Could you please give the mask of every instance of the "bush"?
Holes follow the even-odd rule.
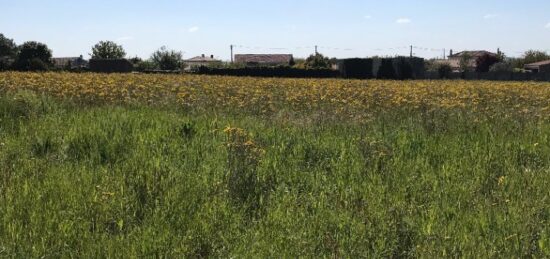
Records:
[[[40,59],[36,58],[32,58],[34,59],[20,61],[17,65],[18,70],[23,71],[47,71],[50,69],[50,65],[46,63]]]
[[[488,54],[484,54],[476,59],[476,72],[483,72],[481,73],[489,72],[491,66],[501,61],[497,56],[492,55]]]
[[[514,72],[514,67],[512,63],[508,62],[500,62],[491,66],[490,71],[491,72]]]
[[[326,57],[319,53],[317,53],[317,54],[309,56],[306,60],[304,64],[305,68],[308,69],[327,69],[331,68],[331,63],[330,59]],[[294,61],[291,62],[294,63]]]
[[[452,71],[452,67],[448,64],[440,64],[437,68],[437,70],[439,77],[443,79],[447,79],[451,77]]]

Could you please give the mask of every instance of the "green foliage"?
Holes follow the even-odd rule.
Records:
[[[306,69],[327,69],[331,68],[331,63],[329,58],[324,56],[320,53],[316,53],[316,54],[309,56],[305,61],[304,65]]]
[[[476,65],[476,72],[480,72],[484,73],[485,72],[489,72],[490,68],[495,64],[503,60],[498,58],[500,57],[498,56],[494,56],[489,54],[485,54],[475,59]]]
[[[51,61],[52,53],[50,49],[45,44],[37,42],[32,41],[26,42],[19,46],[19,52],[16,60],[14,65],[17,70],[24,71],[44,71],[49,69],[51,65]]]
[[[437,71],[439,75],[439,77],[443,79],[447,79],[450,78],[452,71],[453,73],[452,67],[448,64],[439,64],[437,67]]]
[[[500,62],[496,63],[490,67],[490,71],[493,72],[514,72],[514,67],[513,63],[509,60],[507,60]]]
[[[534,50],[529,50],[525,52],[523,56],[523,61],[524,65],[538,62],[548,60],[550,60],[550,56],[547,52]]]
[[[17,46],[13,40],[6,37],[2,34],[0,32],[0,58],[4,58],[8,57],[9,58],[13,58],[16,56],[17,52]]]
[[[111,41],[100,41],[100,42],[93,46],[91,55],[92,59],[121,59],[125,57],[126,53],[123,47]]]
[[[68,100],[62,101],[31,92],[0,94],[0,258],[68,257],[269,258],[273,257],[354,258],[446,257],[487,258],[546,258],[550,256],[549,198],[550,122],[547,118],[521,113],[509,113],[504,106],[492,114],[482,110],[455,108],[407,108],[389,107],[370,113],[368,121],[345,118],[321,118],[313,110],[298,116],[284,111],[273,116],[257,115],[233,108],[183,110],[179,107],[140,105],[86,105]]]
[[[164,70],[171,70],[171,71],[180,69],[182,65],[182,59],[183,55],[181,52],[173,50],[169,50],[164,46],[158,50],[153,53],[151,57],[151,60],[157,69]]]

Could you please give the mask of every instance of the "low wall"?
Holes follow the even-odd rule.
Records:
[[[509,72],[489,72],[485,73],[473,72],[464,72],[462,73],[454,72],[450,74],[445,78],[441,78],[438,72],[429,71],[424,74],[424,79],[432,80],[445,79],[452,79],[475,80],[502,81],[543,81],[550,82],[550,73],[531,73]]]

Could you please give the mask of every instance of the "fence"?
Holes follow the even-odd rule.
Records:
[[[94,72],[105,73],[127,73],[132,72],[133,66],[128,60],[124,59],[91,59],[89,62],[90,71]]]

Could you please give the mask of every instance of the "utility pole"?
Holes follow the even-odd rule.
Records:
[[[231,56],[231,63],[234,63],[234,59],[233,56],[234,58],[233,51],[233,47],[235,46],[231,45],[230,44]]]
[[[410,49],[410,58],[414,57],[413,56],[413,47],[411,44]]]
[[[446,58],[446,50],[444,47],[443,52],[443,60],[447,59]]]
[[[318,47],[319,46],[315,45],[315,55],[318,55]]]

